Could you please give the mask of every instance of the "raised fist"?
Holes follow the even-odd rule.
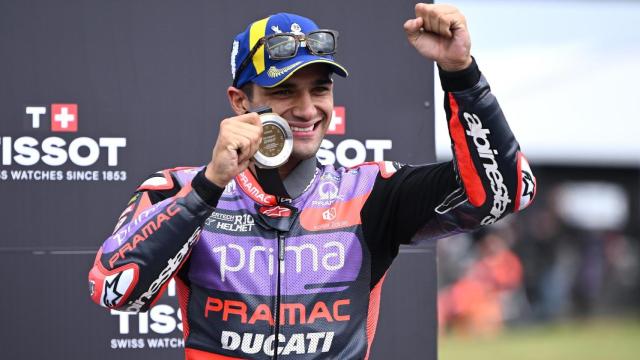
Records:
[[[446,71],[457,71],[467,68],[471,63],[470,49],[471,45],[466,19],[458,9],[450,5],[440,4],[426,4],[420,3],[415,6],[416,18],[407,20],[403,25],[409,42],[413,45],[422,56],[435,61]]]

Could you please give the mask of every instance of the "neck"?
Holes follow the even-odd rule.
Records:
[[[289,160],[288,162],[278,168],[278,172],[280,177],[282,180],[286,179],[289,175],[296,167],[300,162],[300,160]],[[249,165],[249,169],[255,176],[256,172],[256,170],[255,165],[256,164],[252,163]]]
[[[294,160],[292,159],[280,167],[278,169],[279,174],[281,179],[286,179],[289,175],[296,167],[300,162],[300,160]]]
[[[314,156],[313,158],[302,160],[291,161],[278,168],[276,174],[272,171],[260,171],[252,164],[249,169],[253,174],[266,192],[276,195],[282,194],[286,197],[291,198],[296,198],[301,195],[308,186],[315,176],[317,160]]]

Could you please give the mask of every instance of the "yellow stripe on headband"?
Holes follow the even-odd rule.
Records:
[[[269,17],[255,22],[251,25],[250,32],[250,45],[249,49],[252,49],[259,39],[265,36],[266,28]],[[255,54],[252,59],[254,68],[255,68],[257,74],[261,73],[265,70],[264,45],[262,44]]]

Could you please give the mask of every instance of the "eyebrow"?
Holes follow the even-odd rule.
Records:
[[[330,77],[326,77],[328,78],[320,79],[314,82],[314,85],[324,85],[333,84],[333,79]]]

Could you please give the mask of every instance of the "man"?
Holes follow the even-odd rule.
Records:
[[[463,15],[452,6],[417,4],[416,17],[403,24],[409,41],[423,57],[437,61],[446,98],[446,107],[455,158],[453,162],[420,166],[405,166],[392,162],[368,163],[349,169],[318,165],[315,155],[329,124],[333,107],[333,74],[347,76],[347,71],[333,59],[338,35],[332,30],[321,30],[311,20],[292,14],[277,14],[255,22],[235,38],[232,49],[233,85],[226,91],[236,116],[222,121],[210,161],[206,167],[167,169],[151,176],[139,188],[118,221],[114,234],[101,246],[89,278],[93,301],[105,307],[131,311],[146,311],[173,276],[177,281],[183,320],[187,359],[238,359],[243,358],[366,359],[375,333],[380,293],[385,274],[402,243],[408,243],[419,229],[434,238],[492,223],[525,207],[533,197],[535,184],[529,168],[487,84],[470,55],[470,41]],[[254,157],[262,138],[261,120],[252,110],[265,105],[288,121],[293,133],[293,151],[287,163],[277,169],[288,197],[266,193],[255,177]]]

